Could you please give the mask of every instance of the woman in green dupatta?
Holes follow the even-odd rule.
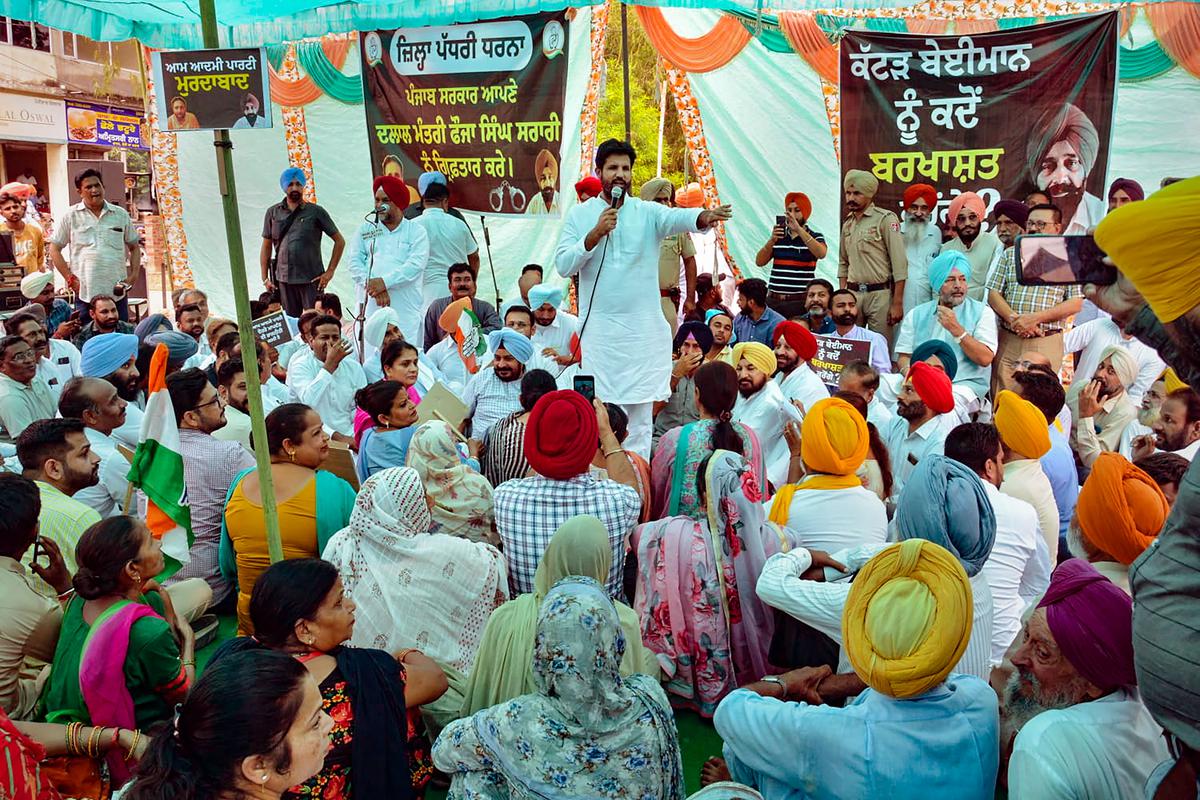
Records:
[[[538,615],[544,597],[555,584],[569,576],[582,576],[605,581],[611,565],[612,554],[606,529],[600,520],[590,514],[569,518],[556,532],[547,546],[535,574],[535,591],[507,602],[494,611],[487,624],[466,689],[462,712],[463,717],[535,690],[532,656]],[[655,655],[642,645],[638,617],[634,611],[623,603],[615,602],[617,615],[626,640],[626,648],[620,664],[620,673],[625,676],[640,673],[659,678],[659,669]]]
[[[697,475],[700,464],[717,450],[726,450],[743,455],[760,486],[766,484],[765,462],[758,439],[748,426],[730,420],[738,392],[736,371],[722,360],[703,364],[694,375],[700,420],[671,429],[659,441],[651,462],[651,480],[653,500],[653,520],[679,515],[691,516],[703,511],[697,489]]]

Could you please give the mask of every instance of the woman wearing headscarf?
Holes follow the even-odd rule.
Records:
[[[357,621],[351,644],[386,649],[416,647],[437,661],[451,680],[451,691],[424,711],[434,719],[456,716],[462,700],[462,676],[471,671],[487,617],[508,597],[503,556],[491,545],[429,531],[433,523],[424,487],[415,469],[404,467],[382,470],[371,477],[361,486],[347,527],[333,536],[322,556],[340,570],[347,594],[357,606]]]
[[[569,577],[548,591],[537,618],[533,659],[534,691],[449,724],[433,746],[434,765],[453,776],[449,797],[490,800],[619,797],[682,800],[685,794],[681,757],[673,715],[657,679],[641,674],[623,678],[619,670],[626,646],[617,612],[600,584],[589,578]]]
[[[768,672],[768,651],[774,627],[772,613],[755,595],[755,584],[768,557],[789,547],[784,530],[765,519],[758,479],[740,455],[720,449],[701,463],[697,476],[700,511],[638,526],[632,537],[637,551],[638,574],[635,604],[645,645],[655,653],[667,678],[666,689],[676,703],[710,717],[720,699],[737,686]]]
[[[670,516],[695,514],[701,508],[697,488],[697,476],[700,464],[717,450],[727,450],[744,455],[760,485],[766,481],[766,468],[759,440],[751,428],[741,423],[732,421],[732,412],[738,393],[736,371],[723,361],[704,363],[695,373],[696,403],[700,420],[667,431],[659,440],[651,461],[651,478],[653,502],[652,520]]]
[[[455,443],[453,432],[446,422],[435,420],[417,426],[408,448],[406,463],[416,471],[426,491],[433,522],[431,532],[465,538],[471,541],[499,545],[499,539],[495,530],[491,484],[476,469],[464,463]]]
[[[580,514],[569,519],[556,531],[542,557],[535,575],[535,591],[521,595],[499,607],[488,620],[473,669],[468,680],[462,712],[463,717],[536,690],[532,661],[538,612],[550,588],[568,576],[580,576],[606,582],[611,567],[612,553],[606,529],[597,517]],[[629,606],[615,600],[615,607],[627,647],[619,665],[623,677],[638,673],[658,677],[659,669],[655,654],[642,644],[638,615]]]

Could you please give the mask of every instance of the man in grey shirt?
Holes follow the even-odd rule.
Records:
[[[325,209],[317,204],[304,202],[303,193],[307,180],[303,170],[290,166],[281,173],[280,184],[285,194],[284,201],[268,208],[265,215],[260,253],[260,266],[263,285],[269,291],[278,287],[285,312],[292,317],[299,317],[304,310],[313,308],[317,294],[323,292],[335,273],[346,243]],[[323,266],[321,250],[321,234],[329,236],[334,241],[328,269]]]

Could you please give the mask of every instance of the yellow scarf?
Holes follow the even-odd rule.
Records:
[[[773,500],[769,516],[769,520],[780,525],[786,525],[788,521],[791,502],[796,491],[801,490],[821,490],[844,489],[862,486],[862,480],[855,474],[843,475],[837,475],[817,473],[807,476],[801,483],[787,484],[778,490]]]

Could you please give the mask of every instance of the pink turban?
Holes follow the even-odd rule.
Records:
[[[948,220],[951,226],[955,225],[959,213],[965,207],[969,210],[974,211],[981,221],[986,215],[986,205],[980,196],[973,192],[965,192],[958,195],[951,201],[948,211]]]

